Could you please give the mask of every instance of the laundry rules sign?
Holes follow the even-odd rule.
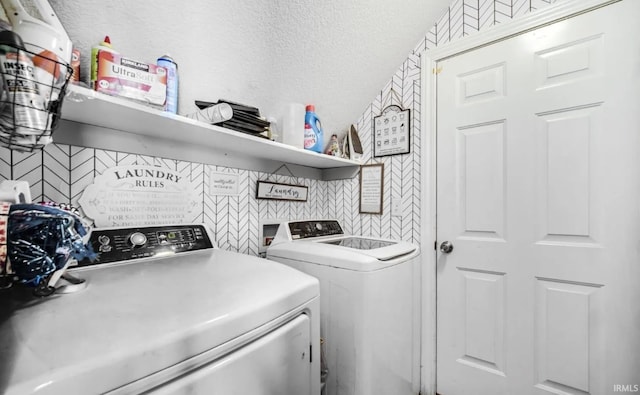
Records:
[[[165,168],[142,165],[130,165],[109,168],[95,178],[94,183],[86,187],[79,201],[80,205],[86,216],[94,220],[96,227],[157,225],[164,224],[178,224],[188,222],[192,222],[193,214],[199,207],[197,194],[189,181],[179,173]]]

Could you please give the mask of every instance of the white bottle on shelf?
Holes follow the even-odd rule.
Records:
[[[281,125],[282,141],[285,144],[293,146],[297,148],[304,149],[304,135],[305,113],[305,108],[304,104],[298,103],[288,103],[284,108]]]

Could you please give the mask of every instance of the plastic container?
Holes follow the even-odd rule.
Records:
[[[76,48],[73,48],[72,52],[72,56],[70,65],[71,65],[73,71],[72,72],[71,81],[79,82],[81,78],[80,77],[80,50]]]
[[[41,148],[52,141],[51,134],[57,125],[59,119],[62,100],[71,71],[69,65],[60,61],[59,57],[49,50],[39,49],[39,53],[25,49],[26,44],[17,33],[5,30],[0,33],[0,146],[23,152],[31,152],[36,148]],[[29,46],[35,50],[35,45]]]
[[[54,52],[59,62],[66,65],[70,64],[72,49],[72,43],[56,14],[48,1],[2,0],[2,5],[4,9],[6,16],[13,27],[12,30],[21,37],[25,44],[27,50],[36,54],[44,49]]]
[[[315,107],[312,105],[307,105],[306,108],[305,121],[304,144],[305,149],[320,153],[323,153],[323,133],[320,121],[315,112]]]
[[[164,111],[177,114],[178,104],[178,67],[176,62],[168,55],[164,55],[157,59],[157,65],[167,68],[167,82],[166,101],[164,107]]]
[[[59,63],[57,63],[57,56],[52,51],[44,50],[37,54],[39,55],[33,57],[34,72],[36,79],[38,82],[38,89],[40,94],[46,102],[58,99],[58,92],[56,89],[62,76],[63,70]]]
[[[104,40],[97,45],[93,46],[91,49],[90,79],[92,89],[96,89],[96,84],[98,75],[98,51],[105,51],[117,54],[119,53],[115,50],[114,50],[111,44],[109,36],[105,36]]]
[[[304,124],[305,120],[305,106],[300,103],[289,103],[284,106],[280,131],[282,135],[282,143],[301,149],[304,149],[304,132],[305,128]]]
[[[2,79],[2,90],[0,98],[0,141],[10,148],[16,149],[22,146],[27,147],[34,146],[47,127],[48,115],[46,108],[47,103],[40,93],[40,85],[36,76],[34,64],[32,60],[33,55],[24,49],[25,45],[19,35],[11,31],[1,31],[0,36],[0,71]]]

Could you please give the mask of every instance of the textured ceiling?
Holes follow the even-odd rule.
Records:
[[[115,49],[125,56],[141,61],[154,62],[158,56],[169,53],[179,65],[180,86],[179,113],[183,114],[195,111],[194,100],[216,101],[221,98],[257,106],[265,116],[277,116],[280,106],[288,102],[314,104],[323,124],[326,140],[331,133],[342,133],[356,120],[449,5],[450,0],[325,0],[319,1],[193,0],[186,2],[164,0],[148,1],[111,1],[87,0],[80,2],[49,0],[75,45],[81,50],[83,80],[87,81],[90,49],[106,35],[110,36]]]

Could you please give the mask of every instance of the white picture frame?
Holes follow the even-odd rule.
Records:
[[[360,168],[360,174],[359,178],[360,182],[360,205],[359,212],[367,214],[382,214],[383,208],[384,171],[384,163],[377,163],[375,164],[362,165]]]

